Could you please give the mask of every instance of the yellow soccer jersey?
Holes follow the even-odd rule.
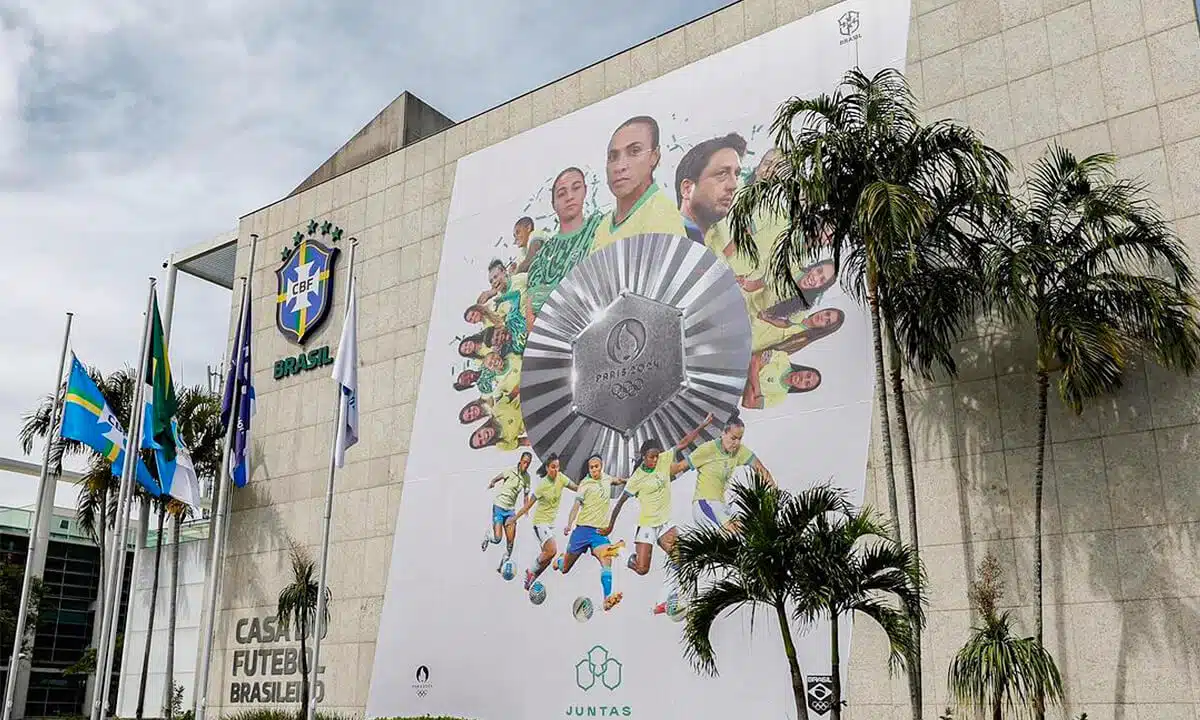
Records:
[[[652,183],[623,222],[616,224],[614,220],[615,209],[606,213],[596,231],[591,251],[595,253],[621,239],[641,234],[652,233],[666,233],[682,237],[686,237],[683,219],[678,209],[656,183]]]
[[[790,357],[785,351],[767,351],[767,360],[759,370],[759,388],[763,398],[765,408],[780,404],[786,400],[791,387],[787,382],[787,378],[792,369]]]
[[[499,399],[492,407],[490,412],[491,416],[498,426],[500,441],[497,445],[506,449],[515,449],[517,445],[517,440],[523,435],[525,430],[519,405],[507,399]]]
[[[601,478],[597,480],[588,475],[580,481],[577,497],[581,507],[576,519],[577,526],[581,526],[602,529],[607,527],[610,519],[610,509],[611,489],[613,480],[611,476],[602,473]]]
[[[514,468],[504,472],[501,479],[494,487],[494,504],[499,507],[508,510],[514,509],[518,498],[522,491],[528,491],[530,484],[528,472],[522,472]]]
[[[532,518],[533,525],[551,525],[556,522],[564,488],[572,482],[565,473],[559,472],[553,480],[547,476],[534,491],[537,502]]]
[[[655,469],[651,471],[645,470],[640,464],[632,474],[626,486],[626,493],[637,498],[640,506],[638,525],[642,527],[655,527],[669,523],[671,514],[671,484],[670,467],[675,461],[675,452],[671,450],[660,453]]]
[[[694,499],[724,502],[725,491],[733,470],[737,467],[751,464],[755,454],[742,444],[734,454],[726,453],[718,438],[701,444],[688,458],[689,466],[697,471],[696,489]]]

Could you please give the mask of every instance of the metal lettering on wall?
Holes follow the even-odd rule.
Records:
[[[275,704],[300,702],[302,693],[301,657],[298,634],[280,624],[275,616],[238,618],[235,628],[235,642],[244,646],[256,645],[261,647],[232,650],[231,675],[234,679],[230,684],[228,701],[232,704]],[[315,683],[318,702],[324,699],[324,682],[316,677],[324,673],[325,666],[312,670],[312,646],[307,642],[312,636],[311,630],[307,633],[304,665],[308,668],[309,680]]]

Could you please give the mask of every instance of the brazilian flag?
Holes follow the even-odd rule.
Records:
[[[146,382],[153,387],[147,388],[150,398],[145,419],[144,435],[153,441],[152,447],[158,450],[164,461],[171,462],[175,460],[176,444],[173,423],[178,407],[178,402],[173,384],[168,357],[168,350],[156,299],[154,301],[150,345],[150,350],[145,371]]]

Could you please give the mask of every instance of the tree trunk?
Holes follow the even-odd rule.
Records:
[[[306,641],[307,631],[306,623],[302,622],[299,624],[300,636],[300,651],[301,689],[301,711],[299,716],[299,720],[306,720],[308,716],[308,711],[310,690],[308,660],[307,657],[307,645]]]
[[[831,720],[841,720],[842,714],[842,696],[840,676],[839,618],[837,614],[831,614],[831,685],[832,689],[831,698],[832,703],[831,712]]]
[[[154,568],[152,576],[152,586],[147,625],[147,634],[140,676],[138,695],[135,716],[137,720],[141,720],[144,716],[144,705],[148,675],[148,667],[151,654],[156,611],[162,547],[162,535],[165,517],[165,513],[160,506],[157,528],[156,547],[154,557]]]
[[[180,552],[179,545],[183,515],[180,511],[174,515],[172,531],[171,562],[171,570],[169,590],[168,630],[166,652],[166,690],[165,713],[167,720],[174,720],[174,661],[177,624],[177,616],[179,573],[179,560]]]
[[[998,687],[992,700],[992,720],[1003,720],[1002,711],[1003,692]]]
[[[797,720],[809,720],[806,687],[804,676],[799,664],[798,657],[792,635],[786,608],[781,600],[775,606],[784,646],[785,652],[790,668],[794,701],[796,706]]]
[[[870,310],[875,368],[875,376],[876,404],[878,405],[882,450],[884,457],[885,480],[888,493],[890,519],[893,540],[900,541],[898,504],[888,406],[879,306],[874,283],[868,280],[868,302]]]
[[[1038,401],[1038,437],[1034,484],[1035,518],[1035,575],[1036,615],[1035,619],[1036,637],[1039,647],[1044,647],[1043,642],[1044,631],[1043,622],[1044,605],[1043,586],[1043,489],[1046,443],[1047,439],[1048,389],[1048,372],[1039,368],[1037,375]],[[1038,720],[1045,720],[1045,711],[1043,699],[1040,692],[1035,699],[1036,716]]]
[[[896,411],[896,425],[902,460],[902,477],[908,498],[908,523],[909,541],[915,554],[919,557],[918,513],[912,448],[909,430],[903,382],[903,374],[899,347],[893,323],[888,321],[887,326],[891,389]],[[907,674],[913,720],[923,720],[923,710],[921,626],[917,616],[909,616],[914,642],[914,652],[910,654]]]

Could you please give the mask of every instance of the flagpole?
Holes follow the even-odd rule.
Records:
[[[231,398],[230,417],[224,440],[220,476],[215,480],[216,504],[212,512],[213,521],[210,527],[210,564],[208,578],[208,587],[206,627],[201,639],[201,674],[193,689],[195,717],[199,720],[205,720],[207,708],[215,625],[220,586],[220,574],[232,504],[231,499],[233,484],[230,469],[231,452],[241,403],[236,395]],[[234,368],[240,368],[243,361],[241,344],[245,329],[246,312],[252,301],[252,283],[258,236],[252,233],[248,271],[243,280],[241,305],[231,356]],[[234,373],[235,384],[239,370]]]
[[[112,547],[113,553],[105,595],[100,646],[96,654],[97,688],[91,715],[92,720],[101,720],[109,697],[116,632],[119,621],[120,594],[125,564],[127,531],[133,480],[140,454],[142,410],[141,404],[146,358],[149,348],[148,338],[151,327],[156,280],[150,277],[145,317],[138,356],[138,360],[125,445],[125,454],[118,501],[118,512]]]
[[[11,720],[18,677],[26,654],[21,652],[28,620],[27,609],[32,588],[34,568],[35,544],[38,538],[38,529],[45,514],[53,511],[53,492],[47,509],[45,499],[49,477],[49,465],[51,452],[61,419],[62,400],[61,395],[62,379],[69,342],[73,313],[67,312],[59,364],[52,394],[53,399],[39,479],[37,500],[33,516],[22,584],[12,655],[9,661],[2,716],[3,720]]]
[[[232,479],[230,475],[230,460],[233,438],[237,423],[240,403],[235,395],[230,407],[230,415],[223,442],[223,451],[220,473],[214,484],[216,503],[212,513],[210,553],[206,604],[208,608],[205,631],[201,634],[201,671],[198,683],[194,683],[194,695],[195,717],[199,720],[205,719],[215,619],[215,606],[218,596],[218,576],[220,568],[219,558],[222,552],[221,532],[224,527],[224,508],[228,503],[228,497],[232,489]],[[242,278],[242,296],[231,355],[235,368],[240,361],[242,335],[249,280]]]
[[[338,440],[339,432],[345,420],[347,397],[339,383],[337,390],[338,394],[338,409],[331,447],[323,520],[323,532],[320,561],[320,568],[313,648],[313,681],[311,685],[307,720],[316,720],[318,672],[320,668],[320,652],[323,635],[327,629],[323,621],[326,613],[327,571],[330,546],[331,522],[335,476],[337,465]],[[357,238],[351,238],[351,245],[346,297],[346,307],[348,313],[354,287],[354,270],[357,242]],[[347,349],[339,348],[339,354]]]

